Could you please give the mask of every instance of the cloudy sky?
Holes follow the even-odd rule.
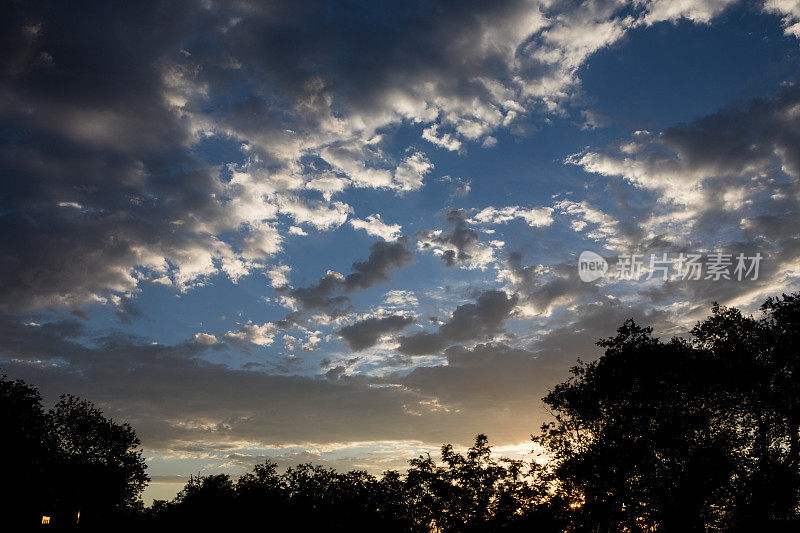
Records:
[[[38,385],[49,403],[64,391],[86,396],[115,418],[130,421],[143,441],[154,481],[147,497],[173,495],[189,473],[239,472],[270,456],[283,465],[306,461],[379,472],[446,441],[462,446],[483,431],[503,454],[530,451],[529,436],[548,417],[540,399],[578,357],[596,357],[594,342],[631,316],[666,335],[684,334],[716,301],[754,311],[764,298],[800,287],[800,85],[800,5],[794,1],[672,0],[341,2],[196,2],[110,3],[12,2],[0,21],[0,219],[0,369]],[[701,279],[682,278],[679,266],[653,276],[648,260],[700,254]],[[579,278],[578,256],[586,249],[609,260],[608,273],[592,283]],[[614,275],[628,254],[640,254],[645,271],[639,280]],[[730,254],[729,278],[707,274],[713,253]],[[758,275],[736,276],[738,256],[760,258]]]

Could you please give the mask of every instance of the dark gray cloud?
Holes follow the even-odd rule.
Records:
[[[319,135],[334,108],[337,117],[347,117],[348,112],[359,118],[382,116],[380,125],[407,120],[435,125],[424,137],[437,145],[457,150],[465,142],[489,138],[488,134],[546,100],[549,105],[571,93],[575,69],[594,51],[618,39],[628,27],[643,23],[652,6],[648,4],[635,12],[636,22],[630,18],[635,14],[617,3],[600,0],[585,2],[530,2],[523,0],[499,0],[490,4],[478,0],[394,1],[382,5],[380,11],[353,0],[332,5],[318,0],[297,0],[293,2],[206,4],[203,34],[182,44],[187,53],[173,61],[194,85],[207,88],[209,100],[225,103],[210,111],[221,126],[262,146],[273,160],[281,160],[280,150],[270,150],[270,141],[283,145],[281,133],[289,121],[299,137]],[[685,17],[706,20],[725,6],[721,5],[670,9],[647,22]],[[366,153],[381,159],[381,155],[340,138],[329,147],[334,151]],[[238,89],[247,83],[265,90],[247,95]],[[203,101],[188,105],[192,112],[202,110]],[[539,99],[525,94],[525,89],[538,93]],[[346,133],[354,133],[349,123]]]
[[[409,248],[410,241],[408,237],[404,236],[393,242],[379,241],[372,244],[370,248],[370,255],[366,261],[353,263],[352,268],[355,272],[347,275],[344,280],[344,291],[353,292],[368,289],[378,283],[389,280],[389,274],[394,270],[405,268],[414,261],[414,254]]]
[[[416,236],[421,240],[423,249],[432,248],[441,248],[441,258],[447,267],[466,264],[472,261],[477,253],[479,237],[478,232],[469,226],[466,220],[467,215],[465,210],[454,210],[447,213],[446,220],[451,226],[445,233],[428,230],[419,231]]]
[[[177,50],[194,18],[190,3],[170,3],[153,10],[139,6],[112,6],[99,2],[77,11],[61,3],[39,4],[12,2],[3,17],[2,66],[0,109],[0,173],[3,177],[3,194],[0,200],[0,223],[5,227],[0,249],[0,310],[23,311],[49,305],[77,306],[97,298],[134,290],[138,284],[133,272],[137,264],[152,268],[168,257],[185,266],[185,250],[210,250],[207,233],[191,222],[202,218],[212,227],[222,214],[219,203],[211,197],[220,189],[210,169],[185,149],[191,139],[184,120],[165,105],[162,78],[157,66],[168,50]]]
[[[327,116],[326,96],[334,96],[341,107],[363,113],[386,111],[392,94],[405,93],[423,101],[436,94],[444,99],[469,99],[488,96],[486,87],[473,77],[475,71],[490,72],[496,77],[506,79],[512,75],[514,65],[509,63],[505,46],[516,46],[535,28],[533,19],[529,28],[518,27],[520,17],[533,16],[532,6],[521,0],[502,0],[489,6],[479,1],[393,2],[380,10],[368,9],[358,2],[347,2],[333,6],[318,0],[264,4],[243,2],[223,14],[242,17],[225,32],[214,31],[215,47],[201,39],[186,44],[188,65],[202,65],[198,77],[216,91],[212,97],[230,102],[232,112],[222,118],[238,130],[251,132],[257,138],[265,119],[276,123],[274,99],[282,101],[286,110],[304,111],[299,126],[309,130]],[[237,75],[263,86],[273,87],[271,98],[242,97],[228,80]],[[506,31],[496,36],[492,47],[463,36],[484,34],[489,27],[502,28]],[[432,87],[433,94],[420,94],[418,86],[424,81]],[[231,58],[241,67],[238,73],[230,71]],[[527,58],[526,64],[537,62]]]
[[[404,385],[415,390],[433,392],[441,403],[452,408],[475,410],[484,414],[491,412],[496,414],[484,417],[488,432],[498,423],[494,416],[499,416],[506,425],[509,410],[518,414],[525,410],[535,412],[540,398],[544,396],[547,387],[557,383],[566,368],[567,361],[552,361],[532,350],[495,342],[477,345],[473,347],[453,346],[444,351],[448,365],[417,368],[400,380]],[[531,413],[523,417],[530,420]],[[517,424],[524,425],[525,421],[521,420]]]
[[[505,275],[510,281],[509,289],[519,298],[519,303],[528,307],[530,312],[540,315],[549,313],[555,308],[565,306],[582,299],[595,299],[600,296],[602,291],[596,284],[582,282],[578,276],[577,259],[548,265],[524,265],[522,253],[512,251],[505,260]]]
[[[449,345],[449,340],[444,337],[437,332],[431,332],[423,331],[407,336],[402,336],[398,338],[399,343],[398,350],[401,354],[408,355],[422,355],[440,352]]]
[[[512,345],[507,342],[485,342],[472,347],[450,346],[443,353],[447,359],[447,365],[421,366],[404,376],[391,376],[387,378],[421,394],[435,396],[442,405],[454,412],[458,410],[481,422],[488,435],[504,435],[510,427],[524,428],[537,427],[550,416],[541,401],[549,389],[569,376],[568,369],[576,363],[577,357],[589,362],[603,353],[595,343],[598,339],[612,336],[625,319],[633,318],[640,324],[656,326],[656,334],[669,335],[681,333],[672,324],[673,315],[642,307],[630,307],[607,301],[576,306],[567,313],[555,315],[542,323],[541,334],[526,334]],[[525,429],[530,434],[536,430]]]
[[[121,298],[116,304],[116,311],[117,317],[123,324],[130,324],[135,320],[147,318],[146,316],[139,307],[131,298]]]
[[[597,340],[614,335],[616,329],[628,318],[634,318],[639,324],[656,326],[656,334],[675,334],[670,314],[660,311],[648,310],[642,307],[628,307],[611,302],[577,305],[572,312],[553,317],[546,322],[545,334],[528,337],[520,346],[513,346],[505,342],[490,342],[477,344],[473,347],[451,346],[444,351],[448,365],[417,368],[400,381],[405,385],[426,392],[434,391],[438,398],[449,404],[477,407],[487,401],[486,409],[502,410],[505,405],[534,406],[549,388],[566,376],[566,370],[579,358],[590,360],[600,355],[603,351],[595,345]],[[459,386],[469,382],[469,387]]]
[[[85,311],[79,309],[75,309],[71,311],[70,310],[70,315],[80,318],[80,319],[88,321],[89,320],[89,316],[88,315]]]
[[[800,100],[800,87],[791,87],[775,97],[755,99],[743,107],[727,109],[686,124],[681,124],[664,130],[660,136],[664,145],[679,154],[687,167],[693,169],[710,169],[709,175],[728,176],[749,175],[761,169],[774,169],[776,156],[782,170],[797,178],[800,174],[800,118],[794,110]]]
[[[414,439],[439,442],[445,439],[468,443],[482,423],[466,414],[453,414],[438,409],[432,396],[400,387],[372,386],[386,383],[361,376],[348,376],[338,367],[326,376],[277,375],[253,370],[239,370],[208,362],[203,358],[213,347],[191,341],[170,345],[154,345],[146,340],[118,334],[92,339],[91,332],[79,321],[66,321],[38,326],[29,326],[4,318],[0,327],[6,341],[0,349],[0,367],[11,375],[29,380],[41,388],[47,403],[55,401],[59,394],[67,391],[87,398],[99,405],[109,415],[130,422],[141,437],[148,452],[163,450],[221,450],[243,441],[268,445]],[[515,435],[514,440],[525,439],[516,428],[507,428],[503,436]]]
[[[332,316],[337,316],[343,314],[349,306],[350,300],[347,296],[341,295],[333,296],[344,289],[344,284],[341,276],[335,273],[328,273],[316,282],[306,287],[288,288],[279,288],[276,293],[288,295],[303,311],[322,311]]]
[[[132,423],[150,450],[169,449],[192,443],[212,442],[223,445],[233,440],[251,439],[279,444],[295,442],[369,439],[370,426],[376,427],[392,419],[394,424],[406,425],[407,430],[389,431],[391,438],[398,438],[410,428],[402,403],[416,401],[417,395],[389,389],[377,390],[362,381],[348,379],[330,380],[311,377],[276,375],[263,372],[238,370],[205,361],[203,357],[215,348],[191,340],[173,345],[155,345],[144,339],[118,334],[97,338],[78,320],[67,320],[39,326],[26,325],[4,316],[0,326],[5,341],[0,349],[3,370],[16,377],[26,378],[42,388],[49,402],[65,391],[78,394],[99,404],[110,414]],[[358,419],[367,422],[361,429],[353,421]]]
[[[722,230],[737,228],[739,232],[733,237],[743,243],[761,240],[778,241],[797,237],[794,229],[800,222],[798,203],[800,196],[800,116],[797,112],[800,101],[800,87],[794,86],[774,97],[753,100],[742,108],[727,109],[696,121],[667,129],[663,133],[663,144],[679,156],[686,171],[703,179],[703,203],[696,216],[696,231],[709,235],[719,234]]]
[[[350,298],[341,293],[351,293],[369,289],[377,284],[388,280],[392,271],[404,268],[414,261],[414,253],[409,249],[410,239],[405,236],[391,242],[377,241],[371,245],[369,257],[364,261],[357,261],[352,264],[353,272],[344,277],[335,272],[329,272],[310,286],[294,288],[284,287],[276,289],[277,294],[289,297],[298,307],[300,312],[311,311],[320,311],[331,317],[337,317],[346,313],[350,308]],[[302,319],[302,313],[293,313],[278,325],[290,325]]]
[[[490,290],[481,294],[474,304],[464,304],[457,307],[448,321],[439,327],[439,334],[452,341],[459,342],[481,337],[499,331],[505,321],[511,314],[518,300],[515,294],[510,296],[503,291],[497,290]]]
[[[449,319],[439,327],[436,333],[422,332],[412,335],[399,337],[400,344],[397,350],[403,355],[420,355],[434,353],[451,344],[484,338],[499,332],[505,322],[511,315],[518,301],[518,297],[499,290],[490,290],[482,293],[477,299],[475,303],[463,304],[456,308]]]
[[[350,348],[354,351],[359,351],[368,348],[377,344],[381,337],[389,333],[400,331],[406,327],[416,322],[414,317],[399,315],[391,315],[383,317],[373,317],[362,320],[342,328],[337,332],[347,343]]]
[[[523,442],[549,416],[539,401],[550,386],[568,377],[567,369],[580,357],[589,361],[601,353],[594,341],[611,335],[626,318],[633,317],[645,325],[670,325],[671,314],[605,302],[579,306],[546,320],[539,332],[517,340],[518,344],[490,342],[471,347],[453,346],[444,351],[448,364],[416,368],[412,372],[375,378],[348,374],[336,364],[326,376],[309,377],[236,369],[208,362],[205,357],[220,347],[190,340],[172,345],[152,344],[149,340],[116,333],[99,336],[83,321],[70,319],[30,326],[8,316],[0,317],[0,333],[5,341],[0,347],[0,365],[5,372],[40,386],[49,404],[62,392],[72,392],[94,401],[110,415],[133,423],[148,452],[163,450],[228,450],[244,441],[271,447],[286,444],[403,440],[467,443],[479,432],[487,432],[499,442]]]
[[[645,206],[656,211],[659,202],[678,212],[682,207],[690,210],[694,238],[706,237],[736,228],[735,238],[748,234],[778,238],[788,236],[774,221],[796,213],[800,164],[800,117],[796,111],[800,101],[800,87],[793,86],[772,97],[755,99],[684,124],[679,124],[654,134],[639,131],[633,139],[619,144],[620,150],[612,150],[608,153],[590,151],[570,159],[588,170],[608,175],[621,176],[639,188],[657,192]],[[649,222],[639,212],[639,225]]]

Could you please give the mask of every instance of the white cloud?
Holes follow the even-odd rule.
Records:
[[[403,290],[390,290],[384,296],[384,303],[386,306],[402,308],[414,308],[419,305],[418,299],[413,291]]]
[[[291,271],[291,267],[287,265],[277,265],[265,271],[272,287],[281,287],[289,285],[289,275]]]
[[[197,332],[194,337],[194,342],[203,345],[211,346],[219,343],[219,341],[214,335],[201,332]]]
[[[519,206],[508,206],[501,208],[492,207],[490,206],[480,211],[471,218],[470,222],[474,224],[504,224],[516,219],[523,219],[530,227],[539,227],[548,226],[553,223],[552,215],[553,209],[549,207],[540,207],[527,209]]]
[[[225,339],[236,342],[245,342],[261,346],[268,346],[272,344],[278,329],[273,323],[257,324],[247,323],[238,325],[238,331],[229,331],[224,335]]]
[[[326,201],[330,201],[333,195],[342,191],[347,187],[349,180],[330,174],[315,178],[314,178],[305,184],[306,189],[321,191]]]
[[[423,185],[423,179],[431,170],[433,166],[425,155],[419,152],[414,152],[405,158],[402,163],[395,170],[394,176],[395,184],[395,188],[401,191],[410,191],[420,189]]]
[[[379,237],[387,241],[391,241],[395,240],[400,236],[402,229],[401,224],[395,224],[389,225],[383,222],[380,214],[374,214],[366,217],[366,220],[356,219],[350,219],[350,224],[356,229],[363,229],[369,234]]]
[[[352,209],[349,205],[337,201],[330,203],[318,202],[303,200],[298,197],[285,195],[278,198],[280,212],[288,215],[297,223],[308,223],[319,229],[324,230],[335,229],[345,223]]]
[[[572,219],[570,226],[575,232],[585,233],[587,237],[596,241],[611,249],[621,249],[626,246],[626,242],[622,235],[618,220],[613,216],[604,212],[585,201],[578,202],[573,200],[563,199],[554,204],[555,208]]]
[[[784,30],[787,35],[793,35],[800,39],[800,4],[795,0],[766,0],[764,4],[764,11],[777,14],[782,17],[782,23],[785,29]]]
[[[683,19],[689,20],[696,23],[707,23],[716,16],[728,7],[734,4],[738,0],[653,0],[648,3],[649,13],[645,16],[644,20],[646,24],[653,24],[657,22],[668,21],[674,22]]]
[[[462,145],[461,141],[457,140],[452,134],[448,133],[439,134],[438,130],[439,126],[435,124],[424,129],[422,133],[422,138],[436,145],[451,151],[458,151]]]
[[[282,337],[285,349],[291,351],[302,351],[309,352],[319,347],[323,340],[323,336],[321,331],[303,332],[302,337],[285,334]]]

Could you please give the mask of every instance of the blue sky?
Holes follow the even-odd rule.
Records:
[[[800,9],[790,1],[740,2],[728,0],[592,2],[404,3],[369,6],[358,3],[188,3],[115,9],[101,4],[76,14],[57,4],[15,5],[3,28],[8,35],[0,84],[0,167],[3,176],[0,302],[0,368],[40,386],[48,401],[67,391],[86,396],[114,417],[130,421],[141,436],[154,481],[147,498],[169,496],[191,472],[238,472],[269,456],[284,466],[306,460],[379,472],[448,441],[462,446],[484,431],[503,453],[529,453],[528,436],[547,418],[539,400],[576,359],[597,356],[594,342],[631,316],[666,335],[684,334],[716,301],[755,312],[765,297],[798,289],[800,93],[796,85],[800,56]],[[758,280],[683,279],[623,281],[612,278],[619,254],[762,253]],[[610,261],[609,275],[591,284],[579,280],[577,258],[592,249]]]

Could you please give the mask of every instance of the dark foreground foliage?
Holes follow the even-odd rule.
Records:
[[[48,411],[43,408],[38,390],[24,382],[8,380],[4,375],[0,380],[0,457],[4,458],[0,487],[0,508],[4,531],[24,531],[40,524],[43,516],[50,516],[52,528],[71,528],[77,524],[85,528],[93,528],[111,522],[129,519],[142,509],[140,495],[149,480],[139,446],[140,442],[129,424],[118,424],[107,418],[89,402],[69,395],[62,396],[57,404]]]
[[[614,337],[599,342],[606,354],[593,363],[580,363],[572,369],[573,378],[556,386],[544,399],[555,415],[555,422],[545,425],[536,441],[550,451],[549,475],[557,495],[570,502],[569,531],[655,531],[678,532],[729,531],[799,531],[800,447],[800,296],[793,295],[765,301],[761,319],[743,316],[738,310],[714,305],[711,316],[694,327],[691,342],[676,338],[664,343],[652,336],[652,331],[627,320]]]
[[[760,317],[743,316],[737,309],[714,306],[711,315],[692,329],[692,339],[658,340],[649,329],[627,320],[613,337],[599,341],[606,353],[593,363],[578,362],[567,381],[556,385],[543,400],[555,417],[532,439],[544,452],[535,463],[493,457],[486,436],[480,435],[465,454],[444,445],[439,462],[426,455],[412,460],[406,473],[391,471],[378,478],[360,470],[343,473],[305,463],[281,473],[272,462],[263,463],[236,480],[225,474],[193,477],[173,502],[159,501],[144,510],[138,497],[146,481],[136,438],[129,426],[115,424],[86,402],[67,396],[50,412],[43,411],[37,390],[19,381],[0,380],[3,428],[11,428],[2,445],[3,458],[16,458],[3,477],[3,505],[11,501],[16,516],[84,511],[92,518],[80,526],[113,522],[116,530],[131,526],[139,529],[176,530],[361,531],[706,532],[800,531],[800,294],[765,301]]]

